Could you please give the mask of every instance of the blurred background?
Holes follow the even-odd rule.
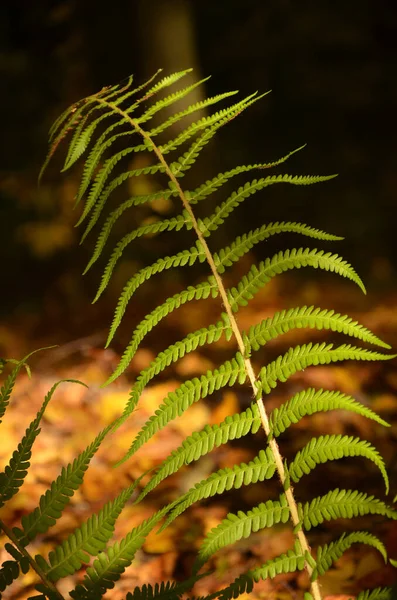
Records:
[[[96,238],[79,248],[79,233],[73,226],[76,219],[72,206],[79,170],[59,175],[60,160],[51,167],[38,190],[37,175],[47,150],[47,132],[54,119],[72,102],[133,73],[138,83],[161,66],[166,73],[192,66],[195,79],[211,75],[199,94],[211,95],[237,88],[243,96],[256,90],[273,92],[223,129],[196,166],[195,177],[199,182],[237,164],[272,161],[307,142],[307,147],[276,172],[299,174],[339,174],[337,180],[307,188],[273,186],[245,203],[221,235],[227,238],[269,220],[297,220],[347,237],[335,250],[352,262],[371,290],[384,294],[395,289],[397,262],[395,228],[397,179],[395,121],[397,94],[397,3],[393,0],[308,1],[276,0],[216,1],[212,0],[119,0],[111,5],[87,0],[1,1],[0,6],[0,63],[2,131],[0,166],[0,231],[2,262],[2,297],[0,318],[33,335],[47,326],[62,339],[97,328],[111,313],[123,279],[115,279],[115,288],[96,306],[89,306],[98,282],[98,272],[80,277]],[[150,243],[138,256],[136,247],[129,251],[135,266],[151,258]],[[171,251],[166,245],[155,245],[155,254]],[[283,248],[284,238],[274,249]]]

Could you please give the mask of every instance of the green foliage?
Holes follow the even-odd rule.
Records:
[[[1,592],[31,566],[41,577],[38,598],[62,598],[54,583],[87,565],[84,577],[69,594],[75,600],[99,600],[117,582],[155,526],[164,528],[196,502],[278,476],[281,484],[279,499],[266,499],[251,510],[231,513],[204,537],[194,565],[192,577],[181,583],[146,584],[127,594],[127,600],[178,600],[201,576],[197,572],[219,550],[265,528],[290,524],[296,538],[292,549],[238,576],[230,585],[202,600],[227,600],[252,591],[255,581],[306,569],[312,582],[306,598],[321,599],[317,579],[354,543],[370,544],[388,559],[382,542],[368,532],[347,533],[311,554],[306,532],[328,520],[373,514],[396,520],[397,512],[381,500],[356,490],[335,489],[302,505],[295,497],[303,476],[322,463],[346,457],[366,457],[380,470],[388,492],[388,477],[383,459],[369,442],[349,435],[324,435],[310,440],[290,461],[283,459],[277,437],[303,417],[333,410],[348,410],[388,427],[385,421],[352,397],[335,390],[303,389],[267,416],[262,397],[297,372],[314,365],[347,360],[386,360],[394,356],[347,343],[336,346],[326,341],[291,347],[256,372],[251,361],[252,354],[293,329],[326,330],[386,349],[391,347],[356,321],[333,310],[312,306],[299,306],[281,311],[242,332],[234,316],[273,278],[289,270],[307,267],[332,272],[352,281],[365,293],[364,284],[351,265],[337,254],[322,249],[298,247],[280,251],[252,267],[228,290],[220,277],[262,241],[282,233],[292,233],[328,243],[342,239],[302,223],[283,221],[265,224],[238,236],[230,245],[214,251],[208,246],[221,226],[244,203],[273,184],[312,185],[332,179],[334,175],[297,176],[285,173],[256,178],[237,186],[226,199],[217,201],[213,214],[196,218],[195,205],[221,192],[226,183],[245,174],[282,165],[303,146],[272,162],[240,165],[189,190],[180,182],[218,131],[265,95],[252,94],[184,126],[184,118],[236,95],[233,90],[178,109],[177,103],[205,80],[161,96],[161,92],[174,85],[188,73],[189,69],[155,81],[161,71],[134,89],[132,78],[76,102],[57,119],[50,131],[50,148],[40,178],[59,145],[70,135],[63,171],[85,158],[75,205],[83,204],[77,224],[84,224],[82,240],[93,230],[112,200],[112,209],[105,218],[86,271],[104,256],[107,244],[114,237],[118,221],[128,222],[131,210],[163,198],[173,202],[174,212],[169,218],[138,224],[117,242],[105,266],[94,302],[105,292],[127,247],[142,236],[191,233],[190,244],[170,256],[162,256],[130,277],[120,295],[106,345],[113,340],[133,296],[149,279],[162,277],[170,270],[207,262],[209,271],[205,279],[169,297],[156,297],[157,305],[136,325],[120,361],[107,384],[125,371],[146,335],[171,313],[187,302],[217,298],[223,303],[218,319],[160,351],[149,366],[138,375],[123,413],[101,433],[60,475],[40,499],[38,507],[21,519],[21,526],[11,530],[0,520],[0,527],[13,543],[6,546],[13,559],[4,562],[0,570]],[[140,478],[124,490],[44,556],[30,554],[29,545],[38,535],[45,536],[59,519],[105,437],[113,433],[137,408],[141,395],[153,379],[196,348],[216,343],[222,338],[235,344],[232,357],[212,370],[184,382],[165,398],[140,430],[121,463],[141,448],[158,432],[196,403],[227,386],[249,384],[255,401],[243,412],[228,416],[223,422],[192,433],[164,460],[134,502],[139,503],[167,477],[232,440],[263,431],[265,446],[252,461],[214,472],[116,541],[112,540],[116,521],[138,486]],[[0,498],[3,505],[17,493],[29,468],[32,446],[40,430],[40,420],[58,384],[54,385],[0,477]],[[157,182],[152,191],[119,201],[119,190],[128,179],[142,175]],[[27,357],[16,364],[0,391],[0,418],[5,413],[19,370],[26,365]],[[359,600],[389,600],[390,588],[361,593]],[[152,163],[137,167],[127,161],[142,152]],[[161,110],[173,107],[175,112],[161,121]],[[172,125],[179,124],[179,132],[173,139],[168,135]],[[149,124],[156,114],[156,124]],[[1,371],[7,363],[0,361]]]

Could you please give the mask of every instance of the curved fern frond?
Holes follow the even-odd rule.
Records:
[[[21,487],[26,476],[30,465],[31,451],[33,445],[40,431],[40,423],[45,410],[55,391],[60,384],[64,382],[84,384],[80,381],[67,379],[56,382],[46,396],[42,405],[34,420],[29,425],[22,439],[5,469],[0,475],[0,507],[17,493],[19,488]]]
[[[231,600],[238,597],[243,594],[248,594],[252,591],[254,583],[266,579],[275,577],[280,574],[293,573],[297,571],[302,571],[305,567],[305,558],[300,547],[299,542],[296,542],[293,550],[288,550],[288,552],[272,559],[268,561],[263,565],[250,570],[237,577],[231,584],[218,593],[219,600]]]
[[[348,410],[366,417],[375,421],[384,426],[388,427],[391,426],[373,411],[356,400],[351,396],[342,393],[338,391],[334,391],[320,389],[308,388],[299,392],[278,408],[275,408],[269,416],[270,429],[271,433],[270,437],[278,436],[286,430],[291,425],[298,422],[302,418],[307,415],[311,415],[318,412],[340,409]]]
[[[178,471],[181,467],[199,459],[213,450],[214,448],[226,443],[231,440],[238,439],[250,433],[255,434],[259,429],[261,424],[259,412],[257,405],[253,403],[246,411],[227,416],[225,420],[219,424],[210,425],[206,425],[202,431],[194,433],[186,438],[178,448],[172,452],[163,462],[155,475],[151,479],[139,496],[135,502],[138,503],[165,478]],[[123,458],[118,465],[127,459]]]
[[[310,473],[313,468],[319,464],[333,460],[337,460],[346,457],[360,456],[365,457],[372,461],[379,469],[383,477],[385,483],[386,493],[388,493],[389,487],[389,483],[384,461],[376,449],[368,442],[352,436],[337,434],[339,435],[327,435],[316,438],[312,438],[308,444],[301,450],[296,455],[289,467],[289,475],[296,484],[303,475]]]
[[[197,572],[214,553],[227,545],[230,545],[243,538],[248,538],[252,532],[255,532],[278,523],[287,523],[290,517],[290,512],[287,500],[283,493],[278,501],[274,501],[270,500],[265,503],[262,503],[247,512],[240,511],[236,514],[231,513],[216,527],[209,532],[205,538],[200,548],[199,553],[193,568],[193,572]]]
[[[271,389],[277,386],[278,381],[285,382],[291,375],[308,367],[313,365],[324,364],[345,360],[364,360],[368,361],[379,360],[387,360],[395,357],[395,355],[387,355],[377,352],[353,346],[349,344],[344,344],[334,348],[334,345],[323,342],[314,344],[310,343],[290,348],[284,355],[280,355],[277,359],[261,369],[259,376],[261,382],[262,388],[265,393],[270,393]]]
[[[230,195],[228,199],[218,206],[212,215],[203,219],[200,228],[203,234],[207,234],[212,231],[215,231],[238,206],[242,202],[248,197],[270,185],[281,183],[289,183],[295,185],[309,185],[326,181],[336,177],[336,175],[324,176],[294,176],[286,174],[268,176],[268,177],[248,182]]]
[[[341,518],[351,518],[368,514],[386,516],[391,519],[397,520],[397,511],[392,509],[383,502],[373,496],[354,490],[348,490],[335,488],[325,495],[314,499],[310,502],[303,504],[298,503],[299,520],[307,532],[325,521]]]
[[[248,463],[242,463],[231,468],[225,468],[219,470],[197,484],[177,500],[177,505],[171,512],[162,526],[160,530],[165,529],[172,521],[193,504],[205,498],[211,497],[217,494],[222,494],[225,490],[238,489],[243,485],[247,485],[272,478],[275,472],[276,467],[274,457],[269,447],[265,450],[261,450],[253,460]]]
[[[92,458],[98,449],[104,438],[111,429],[111,426],[107,426],[95,439],[72,463],[62,469],[60,476],[51,484],[50,488],[40,499],[39,506],[30,513],[23,516],[21,520],[22,529],[17,528],[13,529],[19,540],[20,545],[26,546],[37,534],[46,532],[61,516],[64,508],[68,503],[76,490],[81,484],[83,480],[84,474],[87,469]]]
[[[284,232],[293,232],[317,239],[335,241],[343,239],[343,238],[324,232],[301,223],[285,222],[274,222],[256,229],[236,238],[231,245],[219,251],[219,253],[214,253],[214,261],[217,266],[218,270],[221,274],[224,272],[225,268],[230,266],[251,250],[256,244],[268,238],[273,235]]]
[[[370,590],[366,590],[359,593],[356,600],[394,600],[394,593],[393,588],[387,587],[381,588],[380,587]]]
[[[43,569],[43,560],[45,564],[45,572],[47,577],[54,582],[73,573],[81,568],[82,564],[90,562],[90,556],[96,556],[105,549],[106,545],[114,533],[115,522],[125,505],[132,495],[143,476],[143,475],[126,489],[121,492],[115,499],[105,504],[98,514],[94,514],[65,540],[48,554],[48,563],[41,557],[40,565]]]
[[[313,571],[311,579],[312,581],[317,579],[319,575],[323,575],[332,565],[337,560],[343,555],[346,550],[350,548],[353,543],[362,543],[376,548],[383,556],[385,563],[387,562],[387,553],[385,548],[381,541],[375,536],[367,532],[359,531],[348,534],[344,534],[336,541],[318,548],[317,554],[316,567]]]
[[[120,577],[125,570],[131,563],[137,551],[145,541],[147,536],[160,520],[167,513],[168,506],[161,510],[132,530],[126,537],[110,546],[95,559],[92,567],[88,567],[82,584],[77,585],[75,589],[70,592],[70,596],[76,600],[93,600],[96,598],[101,598],[108,589],[112,589],[115,583]]]
[[[200,378],[196,377],[183,383],[178,389],[168,394],[163,403],[156,411],[154,415],[146,422],[135,439],[131,447],[124,458],[126,459],[131,456],[158,431],[164,427],[172,420],[181,415],[195,402],[206,397],[216,391],[226,386],[232,386],[238,381],[239,384],[243,384],[247,378],[243,357],[239,352],[232,360],[225,361],[220,367],[201,376]],[[130,415],[130,408],[127,408],[124,412],[120,422],[124,421]]]
[[[360,278],[348,262],[336,254],[315,249],[303,248],[282,251],[258,265],[253,265],[247,275],[244,275],[237,287],[231,289],[229,293],[230,302],[233,310],[236,311],[238,307],[247,305],[249,300],[273,277],[278,274],[294,268],[298,268],[310,266],[328,271],[332,271],[355,282],[362,290],[365,294],[365,288]]]

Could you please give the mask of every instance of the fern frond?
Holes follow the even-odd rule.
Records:
[[[220,367],[201,376],[200,378],[196,377],[183,383],[178,389],[168,394],[163,403],[156,411],[154,415],[147,421],[140,431],[126,455],[125,460],[131,456],[158,431],[164,427],[172,420],[181,415],[195,402],[204,398],[225,386],[232,386],[238,381],[239,384],[243,384],[247,378],[243,357],[239,352],[232,360],[225,361]],[[125,410],[121,419],[121,422],[127,418],[130,414],[129,410]]]
[[[200,548],[198,556],[193,567],[193,572],[197,572],[214,553],[227,545],[230,545],[243,538],[248,538],[251,534],[267,527],[271,527],[278,523],[287,523],[290,517],[290,512],[285,494],[281,494],[279,500],[275,501],[270,500],[265,503],[262,503],[245,513],[239,510],[237,514],[231,513],[216,527],[209,532],[205,538]]]
[[[219,251],[219,253],[214,253],[214,261],[220,273],[224,272],[225,268],[230,266],[251,250],[256,244],[268,238],[273,235],[284,232],[293,232],[317,239],[335,241],[343,239],[341,237],[333,235],[327,233],[300,223],[284,222],[274,222],[256,229],[236,238],[231,245]]]
[[[275,175],[245,183],[244,185],[230,195],[228,199],[218,206],[212,215],[203,219],[200,223],[200,228],[203,234],[207,234],[212,231],[215,231],[238,206],[246,199],[255,193],[271,185],[279,183],[289,183],[295,185],[308,185],[330,180],[337,175],[323,176],[293,176],[286,174],[280,175]]]
[[[116,520],[127,502],[130,498],[143,476],[138,479],[126,489],[121,492],[115,499],[105,504],[98,514],[94,514],[79,528],[70,534],[67,539],[50,552],[48,558],[49,564],[46,562],[46,576],[52,581],[56,581],[63,577],[73,574],[76,570],[80,569],[83,563],[89,563],[90,556],[96,556],[105,549],[106,545],[114,533],[114,528]],[[41,566],[43,569],[43,561],[41,561]]]
[[[17,493],[22,484],[27,474],[30,465],[31,451],[33,445],[40,431],[40,423],[45,410],[55,391],[60,384],[64,382],[77,383],[84,385],[82,382],[75,380],[61,380],[56,383],[47,394],[41,407],[35,418],[28,427],[22,439],[5,469],[0,475],[0,508],[8,500]]]
[[[368,514],[385,516],[396,521],[397,517],[397,512],[375,497],[356,490],[348,490],[335,488],[325,495],[314,499],[310,502],[303,504],[298,503],[298,509],[299,519],[306,531],[317,526],[327,520],[342,518],[351,518]]]
[[[36,537],[37,534],[46,532],[61,516],[64,508],[68,503],[73,495],[75,490],[80,486],[83,480],[84,474],[88,467],[90,461],[96,452],[107,433],[111,430],[111,426],[107,426],[95,439],[75,460],[66,467],[63,468],[58,478],[51,484],[50,489],[39,499],[39,506],[30,513],[23,516],[21,520],[22,529],[15,528],[14,533],[18,536],[20,544],[25,546]]]
[[[392,587],[387,587],[381,588],[380,587],[373,589],[360,592],[355,600],[395,600],[395,592]]]
[[[238,439],[250,433],[255,434],[259,429],[261,424],[259,412],[257,406],[254,402],[246,411],[227,416],[225,420],[219,424],[210,425],[206,425],[202,431],[194,433],[186,438],[178,448],[172,452],[163,462],[155,475],[151,479],[139,496],[135,502],[138,503],[165,478],[178,471],[181,467],[199,459],[213,450],[214,448],[226,443],[231,440]],[[123,458],[119,464],[127,459]]]
[[[387,360],[395,357],[395,355],[387,355],[370,350],[364,349],[347,344],[343,344],[338,347],[334,348],[334,345],[323,342],[314,344],[310,343],[290,348],[284,355],[280,355],[277,359],[261,369],[259,376],[264,393],[270,393],[271,389],[277,386],[278,381],[285,382],[291,375],[308,367],[313,365],[324,364],[345,360],[364,360],[368,361],[379,360]]]
[[[332,271],[355,282],[362,290],[365,294],[365,288],[360,278],[349,263],[336,254],[326,253],[322,250],[303,248],[282,251],[258,265],[253,265],[247,275],[244,276],[236,288],[232,288],[229,293],[230,302],[233,310],[236,311],[238,306],[243,306],[247,305],[249,300],[273,277],[278,274],[294,268],[298,268],[310,266],[328,271]]]
[[[313,468],[319,464],[333,460],[337,460],[346,457],[360,456],[365,457],[372,461],[380,470],[384,480],[387,494],[389,489],[389,483],[384,461],[376,449],[368,442],[352,436],[344,435],[327,435],[316,438],[312,438],[308,444],[301,450],[297,454],[289,467],[289,475],[296,484],[304,474],[309,474]]]
[[[293,573],[297,571],[302,571],[305,567],[305,558],[298,542],[296,542],[293,550],[288,550],[288,552],[272,559],[268,561],[263,565],[250,570],[237,577],[232,583],[221,591],[218,596],[219,600],[231,600],[238,597],[243,594],[248,594],[252,591],[254,582],[275,577],[280,574]]]
[[[361,340],[365,342],[374,344],[382,347],[386,349],[390,349],[390,345],[382,341],[369,330],[347,315],[342,315],[332,310],[323,309],[312,306],[303,306],[277,312],[271,318],[267,318],[257,325],[250,328],[247,335],[248,339],[253,350],[257,350],[271,340],[293,329],[308,328],[319,330],[326,329],[342,333]]]
[[[203,577],[203,575],[195,575],[181,582],[166,582],[156,583],[153,587],[149,584],[145,584],[140,588],[135,586],[134,592],[127,592],[126,600],[178,600],[184,593],[192,588],[195,583]]]
[[[276,467],[273,454],[268,446],[265,451],[261,449],[259,453],[253,460],[248,463],[242,463],[231,468],[225,468],[219,470],[197,484],[186,493],[177,499],[177,505],[171,512],[162,526],[160,530],[165,529],[172,521],[193,504],[205,498],[211,497],[217,494],[222,494],[225,490],[238,489],[243,485],[247,485],[272,478],[275,472]]]
[[[131,391],[129,400],[126,409],[127,413],[133,411],[143,390],[152,379],[170,365],[179,360],[189,353],[204,345],[216,343],[224,334],[227,340],[230,340],[232,333],[226,313],[222,314],[223,320],[214,325],[210,325],[206,328],[202,328],[189,334],[181,340],[171,345],[165,350],[160,352],[147,368],[141,371]],[[122,359],[115,373],[117,377],[117,370],[124,371],[128,363]],[[128,361],[132,360],[128,357]]]
[[[278,436],[282,433],[292,424],[296,423],[302,418],[307,415],[311,415],[317,412],[333,410],[339,409],[348,410],[366,417],[375,421],[387,427],[391,426],[373,411],[350,396],[337,391],[309,388],[296,394],[284,404],[272,411],[269,418],[271,437]]]
[[[385,563],[387,562],[387,553],[385,548],[381,541],[375,536],[367,532],[359,531],[350,533],[349,535],[344,533],[338,540],[322,547],[319,547],[317,553],[316,568],[314,569],[311,577],[312,581],[316,580],[319,575],[323,575],[332,565],[337,560],[343,555],[346,550],[350,548],[353,543],[362,543],[376,548],[383,556]]]
[[[95,600],[102,597],[108,589],[112,589],[115,583],[124,571],[131,563],[137,551],[143,544],[149,533],[166,513],[169,507],[165,507],[128,533],[126,537],[110,546],[95,559],[92,567],[88,567],[82,584],[77,585],[75,589],[69,592],[71,597],[76,600]]]

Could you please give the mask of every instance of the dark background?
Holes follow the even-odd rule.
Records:
[[[134,72],[137,83],[161,66],[166,73],[193,66],[197,77],[212,75],[204,90],[207,95],[238,88],[242,95],[272,89],[272,93],[220,131],[217,141],[195,171],[198,182],[234,165],[270,161],[307,142],[307,147],[279,170],[296,174],[340,174],[335,181],[311,187],[272,186],[246,203],[228,227],[228,234],[236,234],[270,220],[298,220],[348,238],[335,250],[351,261],[372,289],[388,291],[396,286],[397,257],[395,235],[396,196],[397,4],[394,0],[305,1],[279,0],[259,1],[117,0],[112,3],[77,0],[28,2],[15,0],[0,3],[0,63],[2,134],[0,165],[0,228],[2,263],[2,319],[31,317],[33,329],[45,320],[49,327],[60,322],[66,331],[92,326],[108,310],[106,299],[100,307],[88,308],[98,280],[98,271],[83,279],[79,276],[89,255],[90,247],[79,249],[72,211],[73,177],[61,175],[52,167],[39,190],[36,185],[37,174],[47,149],[47,132],[53,120],[70,103]],[[109,295],[108,304],[113,307],[115,296]]]

